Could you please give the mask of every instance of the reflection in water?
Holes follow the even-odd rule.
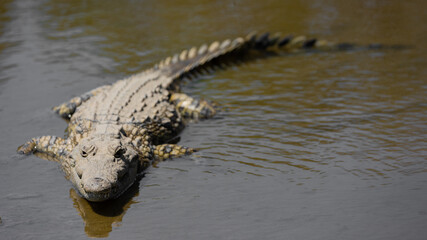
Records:
[[[117,199],[104,202],[89,202],[85,199],[79,196],[74,189],[70,189],[70,198],[74,201],[74,206],[78,211],[85,223],[85,233],[90,237],[95,237],[99,238],[103,237],[107,237],[112,230],[113,223],[115,227],[119,227],[124,215],[131,205],[138,202],[131,200],[139,194],[139,182],[137,182],[129,188],[127,192]]]
[[[9,4],[13,1],[9,0],[4,0],[0,1],[0,36],[2,36],[5,32],[5,26],[10,20],[11,19],[10,16],[7,15],[9,8]],[[2,46],[1,44],[0,46]]]

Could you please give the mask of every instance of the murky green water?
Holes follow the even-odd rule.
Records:
[[[333,1],[167,1],[62,1],[1,0],[0,8],[0,239],[84,239],[88,237],[108,237],[118,239],[424,239],[427,234],[427,86],[426,57],[427,41],[425,1]],[[109,83],[153,65],[160,59],[195,45],[245,35],[252,30],[304,34],[341,42],[399,44],[413,46],[403,50],[383,50],[304,54],[267,58],[239,65],[201,78],[184,86],[184,93],[218,102],[225,109],[213,119],[189,125],[181,135],[180,144],[202,149],[192,156],[161,163],[152,169],[122,198],[107,204],[90,204],[77,196],[55,163],[42,160],[34,156],[24,157],[15,154],[16,147],[31,137],[48,134],[63,136],[66,123],[52,113],[49,108],[97,86]]]

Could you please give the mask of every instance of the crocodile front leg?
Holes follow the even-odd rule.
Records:
[[[190,148],[181,146],[174,144],[161,144],[163,145],[159,145],[155,146],[154,151],[153,149],[154,157],[157,159],[162,160],[167,159],[173,157],[177,157],[185,155],[189,155],[197,150]]]
[[[184,118],[199,119],[204,119],[212,117],[216,112],[215,108],[211,104],[204,100],[195,99],[185,94],[181,93],[173,93],[170,98],[170,102],[172,102]]]
[[[29,154],[34,153],[38,156],[45,159],[59,162],[62,157],[66,156],[69,151],[67,141],[62,138],[54,136],[44,136],[40,137],[33,138],[26,143],[18,147],[17,152],[21,154]]]
[[[73,98],[67,102],[61,104],[57,106],[52,108],[54,112],[58,114],[60,116],[65,119],[70,119],[72,115],[80,105],[92,97],[102,92],[110,87],[110,85],[104,85],[81,95]]]

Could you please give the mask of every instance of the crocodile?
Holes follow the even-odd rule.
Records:
[[[195,149],[178,145],[171,140],[178,138],[178,134],[188,122],[211,117],[219,110],[207,101],[193,98],[181,92],[179,85],[182,79],[200,73],[207,67],[243,61],[268,55],[269,53],[306,51],[310,49],[342,49],[352,47],[347,44],[335,44],[330,42],[302,36],[286,36],[281,38],[279,34],[271,35],[267,33],[261,35],[253,34],[231,40],[219,41],[186,50],[165,59],[149,69],[109,85],[104,85],[72,99],[53,108],[55,112],[68,121],[67,133],[65,137],[47,136],[36,137],[17,148],[19,154],[35,154],[39,157],[60,163],[66,177],[81,196],[89,201],[98,202],[116,198],[123,194],[153,162],[194,153]]]

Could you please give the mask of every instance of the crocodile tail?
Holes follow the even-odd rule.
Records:
[[[171,57],[168,57],[160,62],[159,64],[156,64],[154,68],[157,68],[161,70],[167,71],[168,75],[172,77],[172,79],[177,79],[184,74],[190,73],[193,70],[202,66],[205,66],[211,62],[215,59],[219,57],[228,55],[232,52],[237,52],[235,51],[242,50],[247,44],[248,40],[240,37],[233,40],[228,39],[222,42],[216,41],[209,45],[205,44],[199,47],[194,47],[190,49],[182,51],[182,52]]]
[[[165,71],[174,81],[184,76],[191,76],[191,74],[199,72],[198,69],[205,68],[210,66],[221,65],[225,63],[236,62],[255,58],[262,56],[266,53],[272,53],[280,51],[289,52],[299,52],[313,49],[326,50],[350,50],[355,48],[355,45],[346,43],[335,44],[325,40],[319,40],[315,38],[308,38],[305,36],[295,36],[289,35],[282,38],[280,32],[270,36],[269,32],[260,35],[252,33],[243,38],[241,37],[231,40],[228,39],[222,42],[216,41],[209,45],[205,44],[199,47],[195,47],[181,52],[165,59],[155,65],[154,69]],[[222,58],[232,57],[229,59],[222,59]],[[215,61],[220,57],[221,61]],[[249,54],[254,52],[259,54]]]
[[[302,52],[312,50],[332,51],[353,50],[364,50],[387,49],[405,49],[410,47],[408,46],[398,44],[392,45],[379,44],[377,43],[365,45],[361,45],[350,43],[336,43],[329,41],[321,39],[314,38],[310,38],[302,35],[298,36],[289,35],[281,38],[280,33],[277,33],[272,36],[267,33],[258,36],[253,32],[246,37],[248,49],[263,50],[275,50],[287,52]]]

